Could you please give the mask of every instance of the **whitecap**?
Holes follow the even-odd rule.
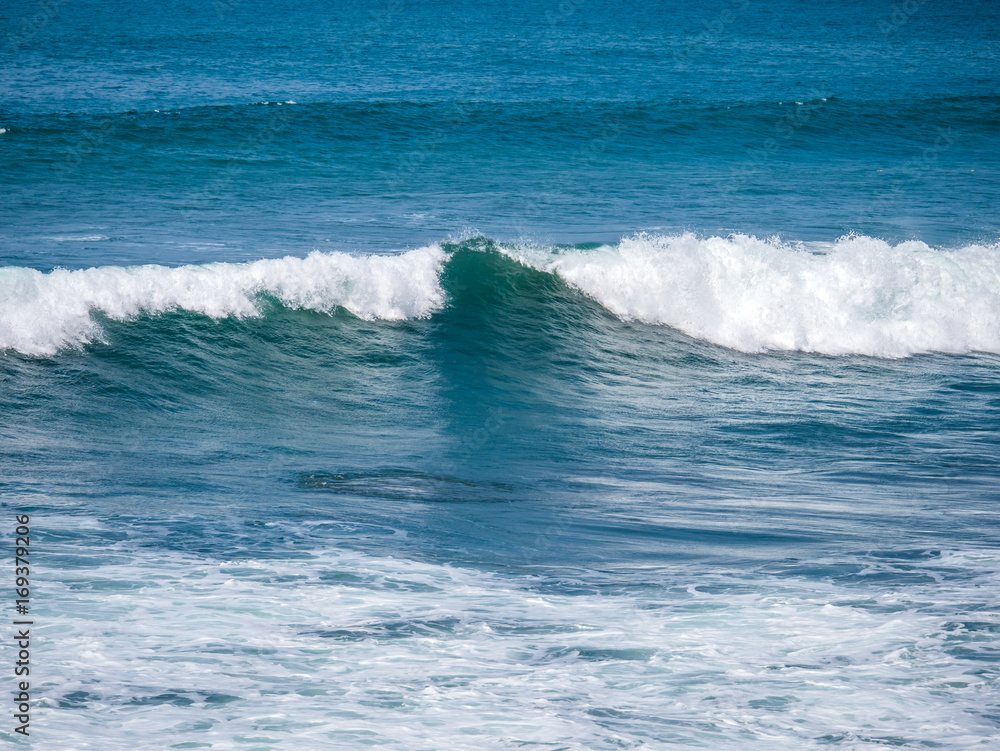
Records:
[[[288,307],[328,312],[341,308],[363,319],[399,320],[427,316],[444,304],[444,294],[438,279],[445,254],[439,246],[431,246],[397,255],[355,256],[343,253],[314,252],[303,258],[288,257],[239,264],[217,263],[170,268],[165,266],[107,267],[73,270],[57,269],[48,273],[13,267],[0,269],[0,349],[12,349],[28,355],[50,355],[67,346],[78,346],[99,338],[102,332],[94,315],[99,313],[113,320],[126,320],[140,315],[185,310],[216,318],[259,316],[259,295],[270,294]]]
[[[834,243],[807,246],[746,236],[700,238],[692,234],[670,236],[639,234],[596,250],[554,251],[548,248],[517,247],[506,251],[526,264],[556,274],[623,319],[671,326],[693,337],[745,352],[793,350],[839,355],[899,357],[928,352],[966,353],[976,351],[1000,353],[1000,244],[968,246],[950,250],[936,249],[916,240],[895,245],[867,236],[847,236]]]

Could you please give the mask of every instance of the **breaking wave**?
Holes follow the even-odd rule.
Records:
[[[217,318],[263,315],[262,297],[270,297],[288,308],[332,313],[340,309],[365,320],[399,320],[430,317],[449,302],[448,288],[442,283],[443,271],[457,253],[499,253],[538,272],[555,276],[622,319],[668,326],[696,338],[744,352],[799,351],[838,355],[899,357],[928,352],[1000,352],[1000,244],[937,249],[917,241],[894,245],[866,236],[848,236],[834,243],[806,245],[740,235],[713,237],[638,234],[613,245],[585,249],[496,243],[482,238],[390,255],[360,255],[315,252],[306,257],[178,267],[149,266],[40,271],[22,268],[0,268],[0,348],[38,357],[101,338],[100,316],[118,321],[182,310]],[[465,273],[488,274],[490,266],[471,264]]]
[[[290,257],[246,263],[217,263],[173,268],[151,265],[132,267],[105,267],[71,271],[60,269],[45,273],[23,268],[0,268],[0,347],[31,355],[50,355],[67,346],[79,346],[100,337],[101,331],[95,313],[117,321],[183,309],[215,318],[256,316],[261,314],[260,296],[269,295],[288,307],[326,312],[343,309],[363,319],[400,320],[427,316],[443,304],[444,298],[439,279],[445,254],[438,245],[397,255],[371,256],[313,252],[305,258]]]

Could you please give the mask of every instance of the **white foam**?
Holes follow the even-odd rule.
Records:
[[[744,352],[803,351],[828,354],[899,357],[928,352],[1000,352],[1000,243],[939,250],[917,241],[893,245],[871,237],[850,236],[833,243],[795,244],[746,236],[699,238],[694,235],[641,234],[595,250],[554,250],[549,247],[517,246],[503,251],[522,262],[562,278],[621,318],[671,326],[691,336]],[[44,273],[24,268],[0,268],[0,350],[11,349],[30,355],[50,355],[64,347],[81,345],[102,336],[95,313],[119,320],[182,309],[215,317],[259,315],[259,294],[271,294],[287,306],[329,312],[341,307],[362,318],[393,320],[428,316],[445,304],[439,277],[448,255],[436,245],[401,254],[366,256],[314,252],[307,257],[171,268],[161,266],[111,267]]]
[[[702,239],[690,234],[671,236],[641,234],[595,251],[557,251],[526,247],[506,251],[523,262],[558,275],[622,318],[668,325],[698,338],[741,351],[796,350],[837,355],[858,354],[893,358],[927,352],[965,353],[975,351],[1000,352],[1000,244],[971,246],[950,250],[935,249],[916,241],[894,245],[869,237],[851,235],[821,249],[740,235]]]
[[[62,235],[45,238],[57,242],[97,242],[109,240],[108,236],[102,235]]]
[[[395,255],[355,256],[343,253],[312,253],[305,258],[290,257],[239,264],[221,263],[173,268],[153,265],[134,267],[105,267],[71,271],[59,269],[46,273],[24,268],[0,268],[0,349],[12,349],[28,355],[49,355],[68,346],[79,346],[102,336],[94,314],[100,313],[114,320],[126,320],[139,315],[185,310],[216,318],[260,315],[258,295],[271,294],[289,307],[327,312],[342,308],[361,318],[395,320],[427,316],[442,305],[445,297],[438,281],[445,254],[438,245]]]
[[[158,737],[158,747],[236,748],[250,737],[272,749],[385,747],[394,749],[623,748],[701,747],[733,750],[820,747],[827,742],[846,747],[925,744],[948,749],[984,748],[1000,739],[989,711],[997,696],[993,673],[985,669],[995,651],[997,556],[960,550],[903,565],[868,560],[871,582],[727,572],[691,564],[647,572],[637,592],[569,594],[538,587],[539,579],[335,550],[315,550],[310,558],[215,560],[100,541],[53,543],[53,553],[65,554],[66,568],[47,570],[32,637],[33,715],[50,748],[134,750],[136,737]],[[881,585],[881,578],[913,575],[923,576]]]

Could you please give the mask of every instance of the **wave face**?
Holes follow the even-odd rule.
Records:
[[[621,319],[671,327],[694,338],[744,352],[789,351],[896,358],[921,353],[1000,352],[1000,245],[974,245],[950,250],[934,249],[919,241],[894,245],[865,236],[846,237],[832,244],[808,246],[747,236],[709,237],[639,234],[612,245],[589,249],[498,244],[484,238],[390,255],[361,256],[315,252],[304,258],[287,258],[240,264],[222,263],[174,268],[159,266],[109,267],[45,273],[21,268],[0,269],[0,347],[29,355],[51,355],[64,348],[83,345],[101,337],[100,317],[118,321],[182,310],[215,318],[259,316],[265,314],[264,298],[271,298],[286,308],[331,313],[344,310],[360,319],[394,321],[429,317],[447,304],[469,304],[458,288],[505,284],[495,264],[460,262],[458,256],[503,255],[584,294]],[[542,314],[556,325],[572,318],[573,299],[559,296],[548,301]],[[503,306],[516,306],[519,301],[503,298]]]

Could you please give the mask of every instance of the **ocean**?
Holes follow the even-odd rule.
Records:
[[[986,0],[622,2],[515,0],[479,5],[443,0],[133,0],[8,0],[0,8],[0,507],[8,590],[3,656],[9,687],[0,744],[57,751],[394,749],[400,751],[707,749],[1000,748],[1000,5]]]

